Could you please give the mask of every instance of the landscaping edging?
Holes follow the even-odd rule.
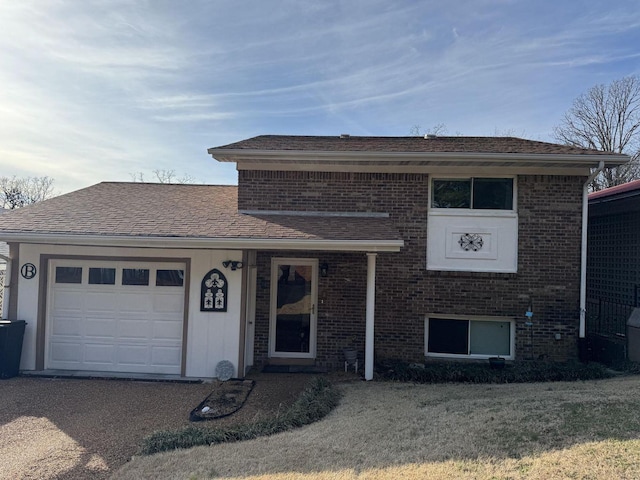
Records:
[[[156,432],[144,438],[140,454],[149,455],[169,450],[190,448],[196,446],[241,441],[282,432],[318,421],[325,416],[338,405],[341,394],[337,388],[324,377],[315,377],[309,384],[291,407],[281,414],[269,419],[247,424],[238,425],[225,428],[211,428],[193,425],[177,430]]]

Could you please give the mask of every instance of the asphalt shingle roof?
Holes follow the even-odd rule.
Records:
[[[104,182],[93,186],[3,214],[0,226],[0,239],[3,233],[126,236],[222,239],[343,240],[402,240],[388,218],[279,215],[239,213],[237,209],[237,186],[225,186]]]
[[[304,136],[262,135],[208,150],[215,158],[215,152],[222,150],[292,151],[345,152],[379,152],[440,153],[484,153],[507,154],[550,154],[617,155],[613,153],[511,137],[466,137],[462,136],[426,138],[413,136],[405,137],[387,137],[351,136],[344,138],[337,136]]]

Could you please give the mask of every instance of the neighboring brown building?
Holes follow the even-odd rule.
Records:
[[[39,267],[32,278],[15,277],[18,289],[9,312],[30,322],[22,364],[24,370],[71,370],[173,374],[191,377],[212,377],[219,360],[231,360],[238,376],[252,365],[312,365],[332,369],[343,367],[342,349],[356,347],[367,379],[372,378],[375,358],[397,358],[421,363],[432,358],[469,359],[489,358],[566,360],[577,356],[577,339],[584,331],[584,279],[586,183],[592,169],[628,162],[627,156],[513,138],[465,137],[340,137],[261,136],[208,150],[216,160],[238,164],[238,187],[104,183],[4,215],[0,238],[12,246],[11,260]]]

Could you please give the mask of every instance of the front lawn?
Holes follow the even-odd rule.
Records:
[[[261,480],[303,479],[308,480],[397,479],[559,479],[640,478],[640,376],[626,376],[600,381],[504,384],[425,384],[386,382],[359,382],[341,385],[344,395],[339,406],[321,421],[283,433],[244,442],[201,447],[136,458],[117,472],[115,478],[127,479],[150,478],[188,478],[192,479],[225,478]]]

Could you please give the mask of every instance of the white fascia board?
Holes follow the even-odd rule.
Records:
[[[123,236],[85,235],[0,233],[0,240],[10,242],[67,245],[102,246],[156,248],[218,249],[240,250],[245,249],[280,250],[314,250],[337,251],[398,252],[404,245],[404,240],[313,240],[291,239],[257,239],[235,238],[204,238]]]
[[[415,152],[321,151],[314,151],[310,152],[293,150],[251,150],[235,149],[223,150],[209,149],[208,153],[215,159],[221,162],[236,162],[261,160],[265,162],[276,161],[284,162],[332,160],[346,162],[357,162],[385,161],[391,163],[432,160],[437,161],[472,161],[484,162],[488,161],[501,162],[511,162],[516,161],[523,162],[556,163],[560,161],[580,165],[587,163],[597,166],[601,160],[607,165],[618,165],[626,163],[631,159],[627,156],[601,154],[597,155],[589,154],[535,154],[459,152]]]
[[[572,176],[588,176],[594,165],[578,165],[570,167],[538,166],[521,166],[517,167],[511,166],[465,166],[455,165],[451,166],[411,165],[393,165],[389,164],[381,165],[326,164],[296,163],[272,163],[248,162],[242,161],[237,164],[237,171],[248,170],[279,171],[342,172],[371,173],[393,173],[438,174],[493,175],[549,175]]]

